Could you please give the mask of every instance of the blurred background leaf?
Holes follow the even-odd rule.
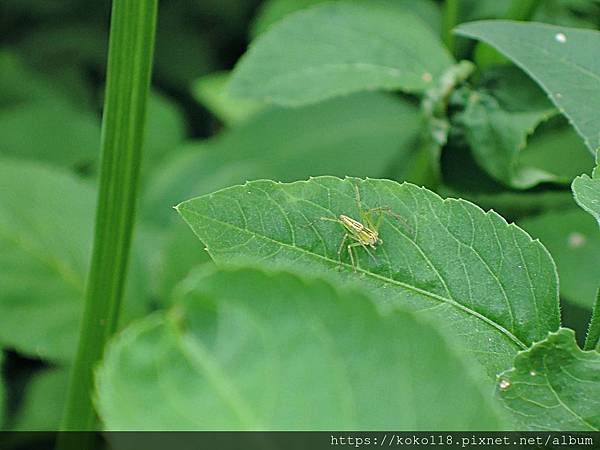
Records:
[[[6,348],[13,348],[29,356],[53,361],[66,362],[70,360],[75,349],[86,270],[89,258],[95,199],[94,187],[64,171],[35,164],[3,159],[0,168],[0,285],[4,286],[0,293],[0,343]],[[128,286],[128,299],[122,323],[147,311],[145,288],[140,262],[134,258]]]
[[[295,13],[271,28],[254,42],[234,70],[229,88],[232,95],[287,105],[301,105],[355,92],[374,89],[422,92],[448,68],[453,64],[452,58],[429,28],[418,17],[380,2],[367,6],[363,3],[335,2],[320,5]],[[311,45],[307,46],[303,35],[311,35]]]
[[[1,266],[0,275],[3,288],[0,294],[1,321],[0,340],[5,347],[11,347],[29,355],[61,361],[68,361],[73,354],[78,328],[81,299],[83,294],[85,271],[90,250],[94,201],[94,191],[92,187],[65,172],[56,172],[40,166],[3,160],[0,167],[2,187],[0,191]],[[22,326],[25,317],[29,326]]]
[[[0,153],[4,156],[17,157],[34,161],[44,162],[68,169],[76,169],[90,166],[96,162],[99,149],[100,129],[97,118],[93,114],[84,112],[62,102],[41,101],[21,104],[0,110],[0,133],[2,137],[0,144]]]
[[[68,369],[62,368],[50,368],[37,372],[30,381],[24,398],[16,414],[11,425],[11,429],[18,431],[52,431],[59,428],[61,416],[65,401],[64,394],[67,388],[68,378]]]
[[[142,176],[143,182],[147,182],[150,173],[160,168],[173,152],[183,143],[188,133],[184,114],[180,106],[168,97],[155,92],[150,95],[147,108],[147,117],[145,131],[145,135],[144,156],[142,170]]]
[[[594,163],[593,159],[579,135],[567,123],[566,119],[559,117],[555,117],[539,125],[528,140],[527,145],[521,152],[519,156],[519,161],[523,166],[535,168],[551,174],[555,179],[563,184],[572,180],[579,174],[590,171]]]
[[[590,216],[580,209],[572,209],[566,211],[545,213],[538,216],[519,221],[519,225],[534,237],[539,239],[550,252],[557,265],[559,274],[561,296],[567,300],[591,310],[600,277],[600,266],[597,261],[600,254],[600,235],[597,224]]]
[[[231,97],[227,89],[230,76],[229,72],[217,72],[205,76],[195,81],[193,85],[192,92],[195,98],[214,114],[218,118],[227,125],[232,125],[242,122],[265,108],[264,104],[258,101],[237,99]]]
[[[165,235],[164,243],[160,250],[160,255],[158,264],[154,271],[155,275],[156,288],[158,298],[162,300],[162,305],[168,305],[171,299],[172,293],[177,284],[187,276],[193,268],[202,265],[212,265],[213,263],[208,253],[202,244],[188,227],[183,222],[178,222],[171,225]]]
[[[383,93],[363,93],[293,109],[271,108],[211,140],[188,144],[170,160],[154,178],[144,197],[142,213],[146,218],[164,223],[174,216],[172,207],[184,199],[252,179],[268,178],[283,181],[290,181],[323,174],[354,175],[385,177],[389,167],[398,161],[409,160],[414,152],[413,144],[420,131],[421,120],[416,108],[409,103]]]
[[[261,6],[252,23],[251,30],[251,37],[254,38],[266,31],[272,25],[294,12],[303,9],[331,0],[267,0]],[[438,34],[441,32],[441,15],[439,7],[432,0],[421,0],[417,1],[409,0],[371,0],[368,4],[379,4],[395,8],[399,11],[412,13],[422,19],[423,23],[429,26]]]
[[[405,311],[395,311],[381,316],[371,299],[361,293],[339,289],[322,280],[299,277],[290,273],[271,273],[249,268],[195,273],[183,283],[170,314],[151,316],[130,328],[112,343],[99,375],[99,411],[108,429],[168,430],[322,430],[331,429],[366,430],[391,429],[408,430],[449,429],[482,430],[497,429],[502,426],[500,415],[488,397],[476,371],[445,336]],[[147,408],[148,402],[165,406],[160,408]]]
[[[80,110],[89,108],[91,104],[91,93],[82,86],[79,81],[72,80],[71,84],[67,86],[50,77],[27,66],[22,57],[17,54],[8,50],[0,50],[0,103],[1,107],[14,105],[29,101],[66,102],[71,106]]]

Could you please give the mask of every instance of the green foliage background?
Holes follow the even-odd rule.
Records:
[[[443,1],[271,0],[173,0],[160,3],[153,82],[148,109],[134,244],[120,329],[98,370],[95,398],[102,425],[108,429],[348,429],[445,430],[512,429],[600,430],[600,357],[593,342],[581,351],[600,282],[600,171],[596,168],[600,141],[600,32],[600,5],[586,0],[546,0],[526,17],[516,17],[510,1],[460,0],[457,20],[449,24]],[[75,350],[92,239],[109,16],[108,2],[5,0],[0,6],[3,35],[0,64],[0,425],[7,430],[53,430],[59,426],[68,371]],[[336,254],[343,233],[340,226],[317,219],[345,214],[360,218],[355,188],[364,207],[390,207],[402,220],[385,216],[375,262],[358,248],[359,272],[355,273],[346,254]],[[517,23],[508,19],[525,19],[541,23]]]

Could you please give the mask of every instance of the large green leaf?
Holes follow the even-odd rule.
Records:
[[[586,174],[580,176],[575,179],[572,184],[572,188],[575,199],[580,206],[582,208],[594,217],[600,226],[600,167],[596,167],[592,173],[592,177],[590,177]],[[598,154],[600,155],[600,150]]]
[[[593,152],[600,146],[600,116],[598,112],[600,105],[600,62],[596,56],[600,51],[600,35],[598,31],[586,30],[533,23],[521,23],[509,21],[481,21],[459,26],[457,32],[461,35],[479,39],[491,45],[506,55],[524,70],[542,86],[550,98],[569,119],[575,128],[585,141],[589,149]]]
[[[40,101],[18,104],[0,111],[0,134],[2,138],[0,144],[0,155],[23,158],[51,163],[59,166],[72,168],[89,164],[96,161],[99,150],[100,127],[96,117],[89,113],[84,112],[62,101]]]
[[[92,188],[66,173],[52,171],[43,167],[10,162],[3,159],[0,169],[0,282],[2,288],[0,292],[0,342],[5,346],[13,347],[26,354],[44,358],[64,360],[73,352],[78,329],[78,320],[84,288],[84,282],[91,242],[91,231],[93,220],[94,192]]]
[[[254,38],[265,31],[271,26],[293,12],[313,6],[317,4],[333,0],[268,0],[262,4],[258,14],[252,25],[251,34]],[[437,33],[441,31],[441,17],[440,8],[431,0],[421,0],[417,1],[409,0],[370,0],[368,4],[383,3],[396,8],[401,11],[409,11],[419,17]]]
[[[328,429],[469,430],[497,428],[500,423],[477,372],[435,328],[418,320],[410,313],[398,311],[382,316],[368,297],[357,291],[337,289],[323,280],[302,277],[284,272],[271,273],[249,268],[197,273],[185,281],[170,315],[153,315],[132,326],[111,343],[98,377],[98,409],[108,430],[324,430]],[[158,408],[148,408],[149,404],[162,405]]]
[[[598,260],[600,253],[600,236],[596,222],[584,212],[578,209],[566,210],[568,211],[553,212],[526,219],[519,221],[519,225],[534,237],[539,238],[551,253],[557,265],[559,274],[561,295],[570,301],[578,304],[586,308],[591,308],[600,278],[600,267]]]
[[[59,361],[69,360],[73,355],[77,341],[86,272],[90,253],[95,201],[95,193],[92,187],[66,172],[37,165],[3,159],[0,165],[0,287],[0,345],[13,348],[27,355]],[[133,257],[131,282],[128,288],[127,316],[142,311],[144,282],[138,261]]]
[[[271,109],[222,134],[215,139],[192,145],[175,157],[150,181],[144,200],[143,213],[151,220],[164,222],[174,216],[172,207],[183,199],[255,178],[267,178],[286,181],[326,174],[383,177],[391,165],[411,158],[414,150],[413,143],[420,131],[420,119],[417,109],[408,103],[384,93],[362,93],[296,109]]]
[[[200,102],[218,118],[227,125],[232,125],[242,122],[266,107],[262,102],[251,100],[232,98],[226,87],[231,75],[227,72],[217,72],[205,76],[195,81],[192,90],[194,97]]]
[[[463,335],[465,347],[474,353],[493,375],[509,367],[516,352],[526,348],[559,327],[557,276],[554,263],[544,247],[514,225],[509,225],[494,212],[486,213],[465,200],[444,200],[426,189],[385,180],[340,179],[332,177],[320,177],[308,181],[284,184],[267,181],[258,181],[226,189],[178,205],[178,211],[208,248],[209,253],[218,263],[244,258],[251,258],[270,266],[288,265],[341,278],[344,282],[357,283],[378,298],[382,307],[404,306],[441,319],[442,323]],[[382,244],[374,251],[374,261],[360,247],[357,253],[358,274],[353,272],[347,253],[342,252],[343,262],[338,261],[338,252],[344,233],[341,225],[320,220],[322,216],[334,218],[343,213],[358,219],[359,215],[354,188],[360,191],[364,208],[387,207],[404,219],[386,218],[381,229]]]
[[[574,331],[564,328],[555,333],[551,333],[544,341],[536,343],[531,349],[518,355],[515,359],[514,368],[505,372],[499,377],[497,391],[507,407],[513,414],[516,429],[532,430],[565,431],[579,430],[586,431],[600,431],[600,354],[595,351],[583,351],[576,345]]]
[[[331,97],[359,91],[378,89],[422,92],[453,63],[452,59],[439,41],[425,25],[415,16],[384,4],[370,5],[334,1],[292,14],[259,36],[235,68],[230,86],[233,95],[288,105],[297,105],[315,102]]]

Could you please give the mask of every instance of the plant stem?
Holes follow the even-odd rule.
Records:
[[[459,12],[459,0],[446,0],[443,7],[443,33],[442,38],[450,53],[456,56],[456,38],[452,31],[455,26],[457,25]]]
[[[592,312],[592,316],[588,327],[588,331],[585,342],[584,346],[584,350],[592,350],[596,349],[600,351],[600,289],[598,289],[595,303]]]
[[[145,117],[146,103],[150,82],[156,22],[157,0],[113,0],[112,8],[107,75],[101,142],[101,163],[95,231],[91,264],[87,282],[84,310],[77,353],[71,373],[66,406],[61,430],[94,430],[97,422],[93,406],[93,371],[102,356],[106,342],[116,329],[127,271],[129,251],[132,237]]]

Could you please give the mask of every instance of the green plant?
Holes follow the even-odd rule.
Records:
[[[41,2],[27,13],[51,25],[0,53],[0,82],[14,86],[10,94],[0,94],[0,128],[7,136],[0,148],[0,343],[6,351],[0,395],[21,388],[14,373],[24,356],[43,360],[47,370],[31,373],[22,399],[13,400],[3,419],[6,429],[57,429],[60,419],[49,405],[67,401],[64,429],[222,429],[567,430],[600,431],[599,160],[600,32],[600,7],[573,0],[543,2],[354,0],[269,0],[262,4],[252,25],[245,23],[241,0],[201,6],[174,2],[159,13],[168,24],[220,22],[224,39],[251,31],[251,45],[230,73],[222,70],[230,55],[204,34],[178,25],[157,33],[156,82],[149,100],[147,130],[142,129],[152,56],[155,2],[114,2],[100,165],[93,148],[100,140],[94,105],[103,83],[90,87],[82,73],[103,73],[102,31],[82,33],[57,23],[63,12],[48,12]],[[55,59],[68,47],[73,65],[55,67],[30,49],[45,41]],[[338,251],[347,228],[371,253]],[[344,214],[371,228],[370,236],[359,235],[358,226],[319,220]],[[363,215],[372,208],[390,212],[374,224]],[[93,30],[88,17],[102,12],[79,12],[82,29]],[[173,63],[179,50],[183,58],[198,55],[196,63]],[[70,398],[60,395],[72,370]],[[8,20],[25,13],[16,1]],[[88,36],[74,43],[68,36]]]

